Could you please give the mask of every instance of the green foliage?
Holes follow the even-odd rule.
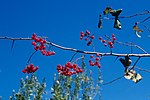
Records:
[[[55,73],[54,78],[54,83],[52,89],[51,87],[52,93],[52,95],[51,100],[93,100],[96,96],[98,93],[100,98],[101,97],[100,92],[100,85],[102,81],[101,78],[100,68],[99,71],[99,76],[97,80],[95,81],[93,80],[92,75],[92,71],[89,70],[88,71],[84,62],[84,59],[82,62],[82,67],[83,71],[84,72],[80,73],[70,76],[65,76],[60,73],[58,73],[58,78],[57,78]]]
[[[45,91],[46,83],[44,78],[41,84],[38,82],[38,77],[33,74],[30,75],[32,76],[26,76],[25,81],[23,78],[20,80],[20,84],[21,84],[20,88],[18,92],[15,92],[15,90],[13,90],[13,94],[14,95],[10,96],[10,100],[42,100],[42,95],[45,94],[44,89]]]

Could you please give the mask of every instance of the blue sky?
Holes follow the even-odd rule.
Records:
[[[103,20],[103,26],[102,30],[98,29],[97,26],[99,14],[104,10],[106,6],[110,6],[115,9],[123,8],[123,12],[119,16],[126,16],[142,12],[150,9],[149,5],[150,1],[136,0],[138,1],[132,0],[93,0],[95,1],[89,0],[34,0],[0,0],[0,36],[17,37],[30,37],[34,32],[41,36],[48,36],[50,41],[68,47],[76,48],[82,50],[92,50],[92,47],[87,47],[84,41],[80,41],[79,36],[80,31],[84,31],[87,29],[97,37],[107,35],[111,35],[113,32],[116,36],[118,41],[127,42],[132,42],[135,44],[137,44],[143,48],[148,52],[150,52],[149,45],[150,38],[148,36],[150,33],[141,25],[144,31],[141,39],[137,38],[132,29],[132,27],[136,21],[140,21],[149,16],[148,15],[144,16],[136,17],[129,19],[120,19],[122,26],[122,30],[118,30],[113,28],[113,20]],[[21,71],[26,64],[29,57],[34,50],[31,44],[31,41],[16,41],[14,47],[12,51],[10,50],[12,41],[0,40],[0,53],[1,57],[0,70],[0,95],[5,100],[11,95],[13,89],[17,90],[20,84],[19,82],[20,78],[25,77],[25,76]],[[102,86],[102,96],[103,100],[142,100],[148,100],[150,96],[149,87],[150,79],[150,74],[145,72],[140,72],[143,77],[143,80],[137,84],[136,84],[123,78],[109,85]],[[30,61],[41,68],[36,72],[40,80],[44,77],[46,77],[47,85],[48,89],[52,85],[53,81],[53,75],[56,71],[56,64],[64,64],[70,59],[74,52],[68,51],[63,51],[54,47],[53,49],[58,53],[54,56],[48,57],[43,56],[38,52]],[[119,61],[114,62],[115,57],[103,57],[101,64],[102,64],[102,72],[104,83],[122,75],[124,70],[122,66]],[[130,48],[126,47],[116,44],[113,51],[117,53],[130,53]],[[140,59],[136,66],[147,69],[149,68],[149,58],[148,57]],[[97,39],[94,40],[96,51],[103,52],[109,52],[109,49],[103,46]],[[135,48],[134,51],[136,53],[143,53]],[[143,23],[150,27],[149,21]],[[133,57],[133,61],[137,60]],[[108,14],[106,17],[110,17]]]

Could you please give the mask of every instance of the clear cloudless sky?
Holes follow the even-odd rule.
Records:
[[[133,33],[132,27],[136,21],[141,21],[149,15],[136,17],[128,19],[120,19],[122,26],[122,30],[118,30],[113,28],[113,20],[103,20],[103,26],[102,30],[98,29],[97,26],[100,12],[101,14],[107,5],[115,9],[123,8],[123,12],[119,16],[126,16],[142,12],[145,10],[150,10],[150,0],[0,0],[0,36],[17,37],[30,37],[34,32],[41,36],[45,36],[49,37],[49,40],[55,43],[63,46],[68,47],[76,48],[82,50],[92,51],[92,48],[86,46],[85,41],[82,41],[79,39],[80,35],[80,31],[84,31],[87,29],[92,33],[96,35],[94,40],[96,51],[103,52],[109,52],[109,48],[103,46],[103,44],[98,41],[98,36],[110,35],[114,33],[118,41],[127,42],[132,42],[140,46],[148,52],[150,52],[150,38],[147,36],[150,34],[141,24],[141,27],[144,31],[141,36],[143,37],[140,39]],[[21,72],[26,65],[27,61],[29,57],[34,51],[31,41],[15,41],[14,47],[12,51],[10,50],[12,41],[4,40],[0,40],[0,94],[3,98],[3,100],[7,100],[12,93],[12,89],[18,90],[20,83],[20,78],[25,78],[26,75]],[[131,81],[127,80],[123,78],[111,84],[107,85],[101,87],[102,99],[105,100],[150,100],[150,90],[149,86],[150,82],[150,74],[142,71],[139,73],[143,76],[143,80],[136,84]],[[68,51],[64,51],[60,49],[53,47],[52,49],[56,51],[56,55],[48,57],[42,56],[40,52],[36,53],[31,60],[34,65],[38,65],[40,67],[36,74],[38,75],[40,82],[45,76],[47,84],[47,90],[48,92],[53,83],[53,74],[56,73],[56,64],[61,64],[62,65],[69,61],[74,52]],[[102,67],[101,69],[104,82],[110,81],[122,75],[124,70],[123,66],[121,64],[118,60],[114,63],[115,57],[104,57],[101,61]],[[145,57],[145,58],[140,59],[136,66],[147,69],[150,69],[150,58]],[[119,53],[130,53],[130,48],[116,44],[112,52]],[[144,53],[134,47],[133,52],[138,53]],[[143,24],[150,28],[149,20]],[[132,57],[134,63],[138,58]],[[75,57],[80,56],[80,53]],[[86,66],[90,67],[88,64],[88,62]],[[111,17],[110,15],[106,16],[107,17]],[[51,96],[48,93],[47,96]],[[89,57],[87,56],[87,61]],[[96,68],[93,69],[96,70]]]

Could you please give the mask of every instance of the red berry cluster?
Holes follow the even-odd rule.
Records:
[[[29,64],[29,65],[21,71],[24,73],[29,73],[27,74],[32,73],[33,73],[38,70],[39,67],[37,65],[35,68],[33,64]]]
[[[94,35],[91,35],[91,34],[87,29],[85,33],[84,32],[80,32],[80,40],[82,40],[84,38],[85,41],[87,41],[87,46],[91,45],[92,43],[93,38],[94,40]]]
[[[35,41],[31,43],[33,44],[31,45],[33,45],[35,50],[38,51],[36,50],[40,50],[43,55],[50,56],[55,54],[55,52],[53,51],[47,51],[46,48],[45,43],[46,45],[46,40],[42,39],[44,38],[38,37],[37,37],[35,33],[32,35],[32,39]]]
[[[91,66],[97,66],[99,69],[101,66],[99,62],[100,60],[100,55],[98,54],[97,53],[95,58],[93,55],[90,56],[91,60],[89,60],[90,67]],[[94,58],[94,62],[93,60]]]
[[[113,46],[115,42],[116,38],[114,34],[113,33],[110,41],[106,41],[105,39],[102,39],[102,37],[99,37],[99,39],[104,45],[105,46],[109,45],[110,49],[111,48],[115,47]]]
[[[70,63],[72,62],[68,62],[64,65],[66,66],[57,65],[57,71],[61,73],[61,74],[66,76],[70,76],[74,74],[81,73],[82,71],[82,69],[78,66],[75,64]]]

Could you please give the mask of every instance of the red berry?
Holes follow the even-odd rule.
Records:
[[[37,51],[39,48],[39,46],[36,46],[34,49]]]
[[[80,36],[83,37],[86,35],[84,33],[80,33]]]
[[[50,56],[51,54],[51,52],[49,50],[46,54],[46,56]]]
[[[31,62],[30,67],[34,67],[34,66]]]
[[[91,61],[90,66],[94,66],[94,62],[93,64]]]
[[[108,41],[109,46],[111,42],[112,41]]]
[[[100,63],[97,65],[99,69],[101,67]]]
[[[32,72],[34,72],[38,70],[38,66],[34,68],[33,67]]]
[[[45,48],[46,50],[46,46],[44,45],[39,46],[44,50]]]
[[[99,37],[99,40],[102,40],[102,37]]]
[[[71,62],[67,62],[65,66],[68,67],[72,66],[71,65]]]
[[[92,56],[91,54],[90,58],[94,58],[93,54]]]
[[[93,64],[97,66],[99,63],[98,61],[97,61]]]
[[[36,37],[36,32],[35,34],[34,32],[32,36]]]
[[[110,44],[110,48],[113,48],[115,46],[111,45]]]
[[[90,33],[87,29],[86,32],[89,36],[90,34]]]
[[[80,35],[84,34],[83,30],[82,32],[81,30]]]
[[[85,41],[88,41],[88,38],[85,38]]]
[[[73,73],[69,72],[68,71],[67,76],[71,76],[72,74]]]
[[[91,36],[91,39],[94,39],[94,36]]]
[[[36,42],[32,42],[32,45],[35,46],[36,46]]]
[[[34,41],[36,37],[33,36],[31,37]]]
[[[39,67],[37,66],[34,68],[39,69]]]
[[[96,52],[96,56],[99,57],[101,55],[97,53]]]
[[[93,61],[91,60],[89,60],[89,63],[93,63]]]
[[[76,68],[78,66],[75,64],[73,64],[73,68]]]
[[[100,60],[99,57],[96,57],[95,59],[96,61]]]
[[[41,46],[40,45],[39,50],[43,50],[43,47]]]
[[[113,35],[112,33],[112,37],[115,37],[114,33]]]
[[[80,67],[79,70],[80,73],[83,71]]]
[[[25,73],[28,71],[25,69],[23,69],[22,72]]]
[[[27,69],[30,69],[32,67],[29,65],[28,64]]]
[[[106,40],[102,40],[103,43],[106,43]]]
[[[87,44],[88,47],[92,42],[93,41],[89,41]]]
[[[47,51],[46,53],[46,50],[41,50],[41,53],[44,55],[46,55]]]
[[[80,40],[82,40],[83,37],[80,36]]]
[[[117,39],[114,37],[111,39],[114,41]]]
[[[59,72],[61,72],[61,70],[56,70]]]
[[[43,40],[43,43],[46,43],[46,40]]]
[[[76,74],[75,70],[74,72],[73,70],[72,74]]]
[[[113,43],[109,41],[108,42],[108,43],[110,46],[114,44]]]
[[[35,42],[39,42],[39,38],[35,38],[35,40],[34,38]]]
[[[44,41],[43,40],[40,36],[39,41],[40,42]]]
[[[55,55],[56,54],[53,50],[51,53],[51,55]]]
[[[44,45],[43,41],[40,41],[40,44],[43,45]]]

